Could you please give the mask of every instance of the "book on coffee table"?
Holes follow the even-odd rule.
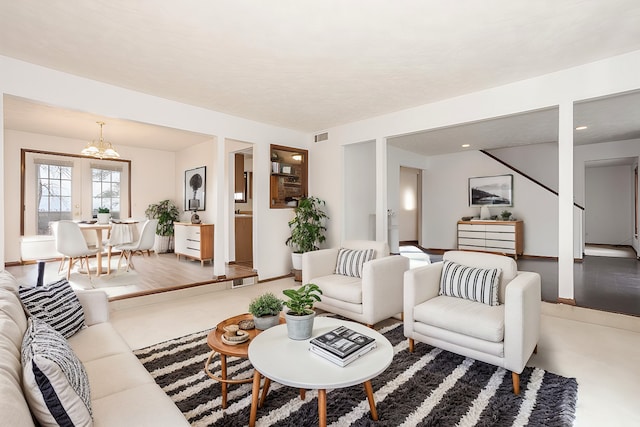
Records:
[[[313,353],[318,355],[342,367],[347,365],[359,358],[363,355],[367,353],[376,347],[375,341],[371,342],[371,343],[357,351],[344,358],[340,358],[326,350],[318,346],[310,345],[309,350]]]
[[[310,346],[322,349],[330,353],[339,359],[344,359],[355,353],[359,352],[369,346],[375,346],[375,339],[369,336],[365,335],[343,326],[341,326],[331,331],[311,339]]]

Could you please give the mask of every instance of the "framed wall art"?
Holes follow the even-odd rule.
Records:
[[[469,195],[469,206],[483,206],[487,205],[494,206],[513,206],[513,174],[482,177],[475,177],[469,178],[469,183],[468,187]]]
[[[206,166],[196,168],[185,171],[185,206],[184,211],[205,211],[205,206],[206,170]]]

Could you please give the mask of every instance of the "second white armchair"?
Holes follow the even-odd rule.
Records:
[[[380,321],[402,313],[403,307],[403,275],[409,268],[409,259],[398,255],[390,256],[388,245],[384,242],[360,240],[343,241],[342,247],[303,253],[302,261],[302,284],[315,283],[323,290],[322,301],[315,304],[317,308],[334,313],[370,326]],[[366,250],[372,250],[372,259],[361,264],[362,257],[367,255]]]

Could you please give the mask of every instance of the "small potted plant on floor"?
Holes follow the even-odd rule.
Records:
[[[279,315],[283,307],[283,301],[279,299],[271,292],[268,292],[259,296],[252,300],[249,306],[249,311],[253,316],[253,318],[256,329],[263,330],[270,328],[270,327],[278,325],[280,320]]]
[[[299,287],[298,289],[287,289],[282,291],[289,299],[282,303],[289,309],[285,311],[285,316],[289,338],[296,340],[303,340],[311,337],[315,312],[312,307],[316,301],[321,301],[320,295],[323,291],[315,284],[309,283]]]
[[[99,207],[97,211],[97,222],[100,224],[108,224],[109,222],[110,216],[110,212],[109,208],[103,207]]]

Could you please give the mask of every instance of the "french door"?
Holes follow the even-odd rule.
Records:
[[[130,162],[96,159],[53,153],[45,153],[25,150],[23,158],[24,163],[23,186],[24,195],[23,226],[23,235],[37,235],[50,234],[49,222],[61,220],[89,220],[96,217],[98,208],[109,208],[112,218],[130,217],[129,176]]]

